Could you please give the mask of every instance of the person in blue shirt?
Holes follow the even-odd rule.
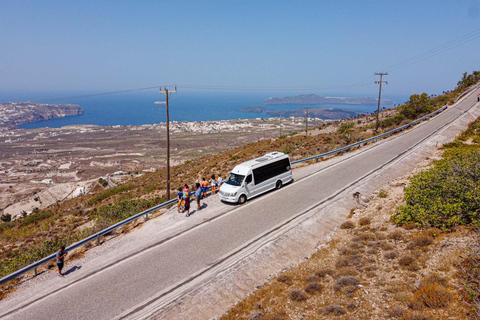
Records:
[[[180,188],[179,186],[177,194],[178,206],[178,212],[182,212],[182,214],[184,210],[183,209],[183,194],[181,186]]]
[[[64,264],[64,259],[67,254],[65,251],[65,247],[63,245],[56,253],[56,261],[60,277],[63,277],[62,271]]]
[[[202,190],[199,183],[196,183],[195,186],[195,197],[197,205],[197,210],[200,210],[200,201]]]

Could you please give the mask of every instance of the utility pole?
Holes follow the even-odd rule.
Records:
[[[306,138],[308,134],[308,107],[306,107]]]
[[[382,81],[382,76],[384,75],[388,75],[388,73],[384,72],[376,72],[375,75],[379,75],[380,77],[380,81],[375,81],[375,84],[380,84],[379,89],[379,94],[377,110],[376,121],[376,127],[375,132],[379,131],[378,130],[379,124],[379,114],[380,106],[381,94],[382,82],[383,82],[387,84],[389,83],[386,81]]]
[[[177,89],[176,85],[174,91],[169,91],[165,85],[163,91],[161,86],[160,85],[159,90],[160,94],[165,94],[166,99],[165,103],[166,107],[166,125],[167,141],[166,145],[167,153],[167,178],[166,195],[167,201],[170,200],[170,144],[169,123],[169,110],[168,101],[171,94],[172,93],[177,93]],[[163,102],[155,102],[155,104],[163,104]]]

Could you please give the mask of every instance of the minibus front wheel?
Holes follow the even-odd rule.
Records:
[[[241,204],[245,203],[247,199],[245,195],[241,195],[238,200],[238,203]]]

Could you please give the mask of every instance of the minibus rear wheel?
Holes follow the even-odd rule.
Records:
[[[282,186],[282,181],[280,180],[279,179],[276,183],[276,189],[280,189]]]

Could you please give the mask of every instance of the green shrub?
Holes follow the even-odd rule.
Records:
[[[291,146],[286,146],[281,149],[280,151],[286,154],[288,154],[295,150],[296,148],[295,146],[289,145]]]
[[[136,186],[131,184],[124,184],[126,185],[122,185],[108,189],[90,199],[88,202],[89,205],[92,205],[105,199],[116,194],[136,188]]]
[[[99,178],[98,182],[104,187],[107,187],[108,186],[108,182],[104,179],[103,178]]]
[[[410,186],[405,188],[405,197],[406,205],[399,207],[396,213],[391,217],[396,224],[407,224],[411,222],[423,227],[437,227],[445,230],[460,225],[473,225],[480,226],[480,165],[480,150],[456,148],[444,153],[445,158],[435,163],[434,167],[427,171],[423,172],[412,178]]]
[[[24,218],[20,223],[21,226],[25,226],[48,218],[52,216],[54,214],[50,211],[42,211],[38,213],[33,213],[30,215]]]
[[[351,133],[351,128],[355,127],[353,122],[345,122],[347,123],[342,123],[338,130],[337,131],[341,134],[346,134]]]
[[[2,214],[0,217],[1,221],[6,222],[10,222],[12,217],[11,216],[9,213],[4,213],[6,214]]]

